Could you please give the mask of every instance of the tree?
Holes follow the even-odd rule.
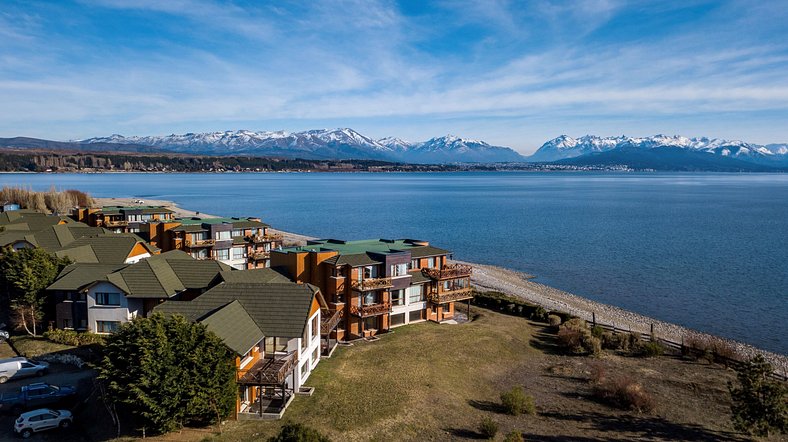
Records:
[[[773,372],[773,368],[760,353],[737,369],[738,386],[734,386],[732,382],[727,383],[732,399],[732,419],[734,427],[739,431],[758,436],[768,436],[770,432],[775,431],[782,433],[788,432],[788,399],[785,394],[788,390],[784,384],[770,379],[769,375]]]
[[[286,423],[281,429],[278,435],[273,437],[269,438],[268,442],[330,442],[330,439],[314,429],[299,423]]]
[[[139,421],[139,427],[158,433],[164,433],[189,424],[210,424],[228,416],[234,410],[237,394],[233,354],[216,335],[208,330],[205,325],[191,322],[180,316],[166,316],[155,314],[149,318],[139,318],[125,324],[116,332],[108,337],[102,362],[99,367],[99,379],[106,384],[109,401],[131,412]]]
[[[23,249],[14,252],[7,250],[0,256],[0,276],[12,309],[17,315],[21,326],[31,335],[37,336],[37,323],[42,319],[47,300],[46,287],[52,284],[62,269],[69,264],[69,260],[64,258],[58,258],[39,248]]]

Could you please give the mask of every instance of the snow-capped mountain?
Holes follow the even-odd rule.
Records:
[[[656,135],[651,137],[602,137],[587,135],[576,139],[568,136],[563,135],[545,143],[532,155],[527,160],[535,162],[550,162],[616,150],[641,150],[678,148],[697,153],[705,153],[762,164],[781,163],[788,159],[786,145],[775,145],[765,146],[738,141],[705,138],[690,138],[679,136]]]
[[[309,159],[368,159],[414,163],[491,162],[522,161],[523,157],[509,148],[490,145],[481,141],[467,140],[451,135],[419,143],[410,143],[394,137],[374,140],[348,128],[329,130],[314,130],[292,133],[282,131],[272,132],[258,132],[246,130],[161,136],[126,136],[118,135],[80,140],[81,144],[105,143],[152,146],[170,152],[210,155],[242,155],[295,157]]]

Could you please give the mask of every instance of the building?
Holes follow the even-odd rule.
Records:
[[[168,222],[174,220],[174,212],[166,207],[160,206],[104,206],[100,208],[78,208],[74,213],[75,218],[79,221],[95,227],[103,227],[111,230],[117,233],[137,233],[146,235],[149,223]]]
[[[252,269],[269,267],[271,249],[281,247],[282,235],[268,233],[269,226],[256,218],[208,218],[192,217],[175,219],[172,223],[161,223],[161,232],[156,232],[157,244],[164,250],[182,250],[196,259],[210,259],[219,261],[237,269]]]
[[[56,327],[98,333],[109,333],[115,330],[123,323],[137,317],[146,317],[155,306],[168,299],[191,300],[222,281],[219,274],[231,268],[216,261],[197,261],[181,251],[171,251],[129,264],[121,262],[117,263],[98,262],[78,263],[67,266],[47,289],[55,299]]]
[[[226,282],[218,285],[191,301],[166,301],[153,310],[166,314],[180,314],[191,320],[205,324],[207,328],[219,336],[236,355],[237,381],[239,391],[236,411],[238,418],[279,418],[321,359],[320,345],[323,304],[319,289],[313,285],[288,282]],[[229,272],[236,275],[250,273],[259,272],[253,269],[242,272]],[[259,273],[254,278],[272,276],[274,273]]]
[[[438,322],[450,320],[454,317],[456,302],[471,300],[473,294],[470,285],[471,266],[447,263],[450,252],[433,246],[425,241],[407,239],[346,241],[328,239],[308,242],[306,246],[294,247],[271,251],[271,266],[284,272],[296,282],[309,283],[321,288],[328,304],[329,313],[339,315],[337,328],[330,336],[341,341],[369,337],[401,325],[428,320]]]

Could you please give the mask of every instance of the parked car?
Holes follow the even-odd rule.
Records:
[[[75,396],[77,390],[72,386],[58,386],[46,383],[34,383],[21,387],[20,392],[12,393],[0,394],[0,410],[5,411],[10,411],[14,414],[26,409],[36,408],[44,406],[49,406],[60,403]]]
[[[14,432],[24,438],[30,438],[33,433],[59,427],[64,429],[70,427],[73,422],[73,417],[70,411],[66,410],[39,409],[21,414],[15,422],[14,428]]]
[[[31,361],[23,357],[13,357],[15,358],[4,359],[0,360],[0,384],[7,382],[10,379],[16,379],[31,376],[42,376],[47,372],[49,365],[45,362],[39,362]]]
[[[5,323],[0,323],[0,343],[1,343],[9,338],[9,334],[8,331],[4,330],[6,325]]]

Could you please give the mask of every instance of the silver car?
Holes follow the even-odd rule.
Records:
[[[0,384],[4,383],[10,379],[14,379],[32,376],[42,376],[48,371],[48,363],[31,361],[23,357],[13,357],[15,358],[4,359],[0,360]]]
[[[31,437],[33,433],[55,428],[69,428],[73,422],[73,418],[71,412],[66,410],[39,409],[21,414],[15,422],[14,428],[14,432],[25,438]]]

